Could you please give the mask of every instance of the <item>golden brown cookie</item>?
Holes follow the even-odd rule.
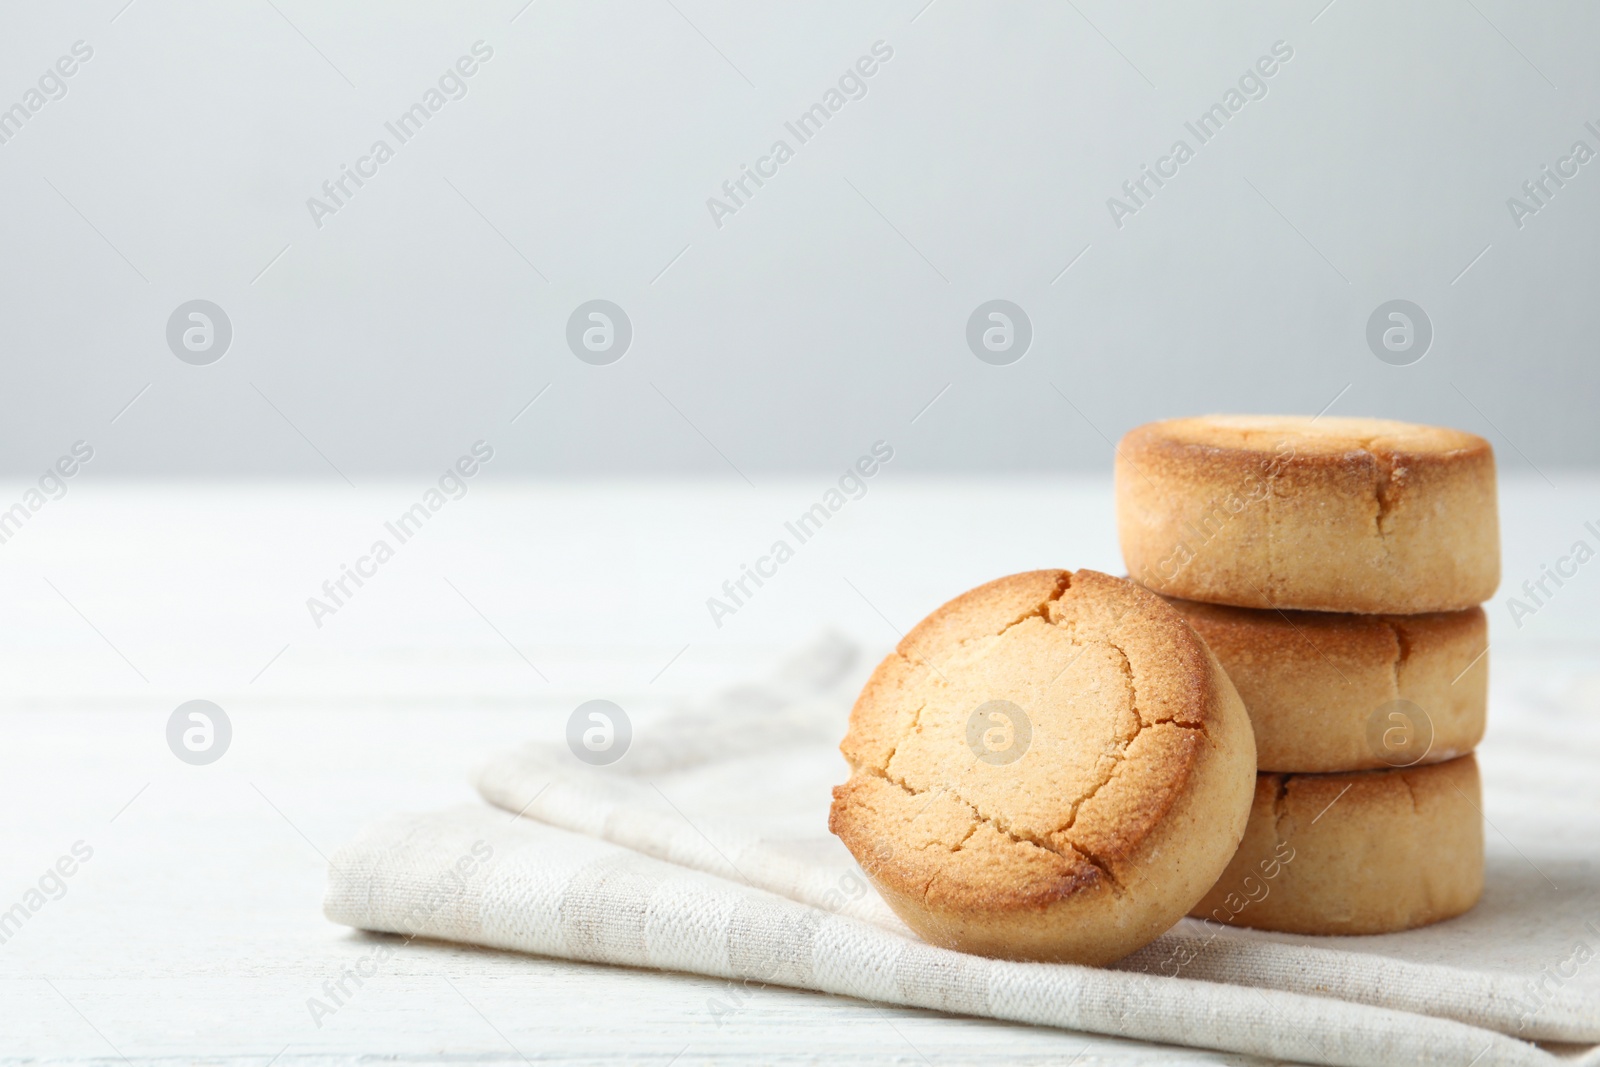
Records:
[[[1172,603],[1207,643],[1229,675],[1251,716],[1259,771],[1336,772],[1441,762],[1471,752],[1484,735],[1487,700],[1487,620],[1482,609],[1414,615],[1364,615],[1237,608],[1173,599]]]
[[[1500,579],[1494,452],[1484,439],[1461,431],[1374,419],[1255,416],[1204,416],[1148,424],[1130,431],[1119,445],[1115,469],[1119,537],[1130,576],[1161,594],[1246,607],[1399,614],[1462,610],[1490,599]]]
[[[920,622],[876,669],[854,706],[842,748],[852,776],[835,790],[829,828],[849,847],[887,902],[917,932],[934,944],[994,957],[1103,964],[1157,937],[1199,900],[1224,869],[1243,832],[1255,776],[1255,753],[1247,715],[1224,671],[1175,609],[1132,582],[1087,570],[1030,572],[999,579],[957,597]]]
[[[1414,928],[1460,915],[1477,903],[1484,882],[1484,845],[1479,772],[1473,755],[1419,767],[1324,775],[1260,774],[1246,834],[1228,869],[1190,915],[1232,925],[1303,934],[1336,935],[1379,934]]]

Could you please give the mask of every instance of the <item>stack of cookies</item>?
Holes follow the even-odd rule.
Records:
[[[1189,418],[1150,424],[1128,433],[1117,450],[1116,483],[1119,535],[1130,577],[1168,600],[1207,643],[1244,701],[1254,732],[1258,772],[1251,812],[1241,845],[1221,877],[1190,914],[1235,925],[1308,934],[1371,934],[1407,929],[1459,915],[1476,903],[1483,885],[1483,828],[1478,770],[1471,752],[1484,733],[1487,696],[1487,622],[1481,607],[1499,584],[1499,555],[1494,458],[1486,440],[1460,431],[1371,419],[1236,416]]]

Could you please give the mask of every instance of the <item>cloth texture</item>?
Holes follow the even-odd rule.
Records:
[[[798,987],[881,1002],[1307,1063],[1330,1064],[1573,1064],[1600,1067],[1600,806],[1593,768],[1600,759],[1600,714],[1576,719],[1566,705],[1521,707],[1498,760],[1484,760],[1490,840],[1487,887],[1481,904],[1459,919],[1391,936],[1314,938],[1275,934],[1189,919],[1110,969],[992,960],[930,946],[911,933],[877,896],[850,855],[825,829],[830,787],[847,775],[836,746],[867,663],[849,643],[829,637],[802,651],[766,682],[731,689],[638,732],[625,756],[610,768],[587,767],[562,745],[532,745],[489,761],[475,784],[490,805],[396,818],[368,830],[333,856],[325,912],[332,921],[353,927],[574,959]]]

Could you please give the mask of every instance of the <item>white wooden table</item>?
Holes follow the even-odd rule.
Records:
[[[718,1024],[708,1003],[735,999],[723,982],[428,944],[407,946],[318,1027],[305,1003],[372,947],[369,939],[326,922],[320,911],[326,854],[369,819],[474,800],[465,776],[479,757],[532,737],[555,738],[578,701],[607,696],[643,723],[680,697],[763,671],[786,648],[830,625],[876,648],[945,598],[991,576],[1043,565],[1120,569],[1105,481],[914,482],[885,473],[718,629],[704,603],[823,492],[827,479],[585,486],[481,481],[446,506],[317,628],[304,602],[361,555],[427,484],[75,485],[0,546],[0,590],[9,620],[0,659],[0,910],[25,905],[0,947],[0,1063],[347,1063],[371,1060],[493,1062],[801,1062],[1238,1063],[1238,1058],[890,1008],[772,987],[745,994]],[[1538,668],[1498,672],[1600,712],[1600,563],[1590,564],[1518,631],[1501,603],[1492,608],[1495,662]],[[1559,486],[1509,479],[1503,493],[1507,593],[1569,547],[1600,514],[1600,482],[1555,471]],[[180,763],[165,743],[166,720],[179,703],[202,697],[223,706],[234,728],[230,749],[208,767]],[[80,840],[93,854],[59,883],[45,873]],[[1494,728],[1483,750],[1492,812]]]

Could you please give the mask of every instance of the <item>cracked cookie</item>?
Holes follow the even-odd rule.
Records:
[[[1115,475],[1119,537],[1130,576],[1165,595],[1244,607],[1394,614],[1463,610],[1490,599],[1499,581],[1499,544],[1493,451],[1484,439],[1461,431],[1374,419],[1253,416],[1204,416],[1147,424],[1127,433],[1118,448]]]
[[[1413,615],[1364,615],[1237,608],[1173,599],[1169,600],[1211,648],[1229,675],[1251,716],[1259,771],[1336,772],[1441,762],[1469,753],[1483,737],[1487,708],[1487,620],[1482,609]]]
[[[1323,775],[1265,774],[1258,776],[1248,829],[1225,873],[1190,914],[1237,926],[1309,935],[1360,935],[1398,932],[1454,917],[1469,910],[1481,895],[1484,878],[1484,843],[1479,772],[1472,754],[1448,762],[1408,768]]]
[[[1216,882],[1243,834],[1257,766],[1246,709],[1218,662],[1174,608],[1132,582],[1095,572],[1050,570],[1012,575],[973,589],[936,610],[913,629],[871,675],[853,709],[841,750],[851,767],[850,780],[835,789],[830,824],[895,912],[924,939],[945,947],[1002,958],[1104,964],[1143,946],[1181,918]]]

